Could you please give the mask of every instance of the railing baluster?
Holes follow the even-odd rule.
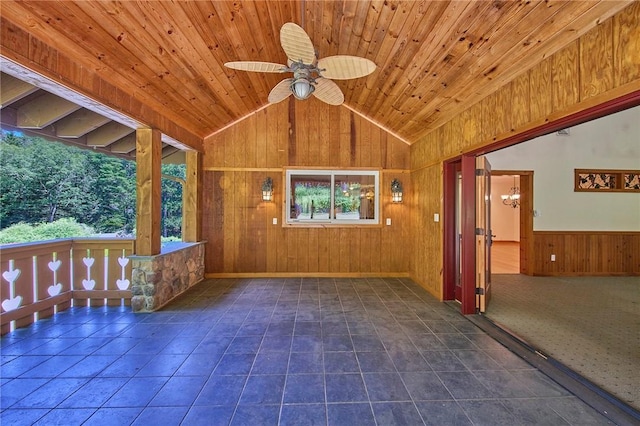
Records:
[[[72,299],[77,306],[96,306],[130,304],[131,265],[128,256],[134,253],[134,241],[127,239],[65,239],[45,242],[5,245],[0,247],[0,333],[4,334],[16,328],[28,325],[38,318],[45,318],[70,307]]]

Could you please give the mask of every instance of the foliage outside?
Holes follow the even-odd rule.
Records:
[[[313,217],[322,216],[328,217],[331,206],[330,182],[299,181],[295,183],[295,201],[300,214],[312,217],[313,211]],[[360,208],[360,183],[356,183],[349,187],[341,185],[336,185],[334,189],[334,202],[336,211],[344,213],[353,212],[358,212]]]
[[[43,241],[48,240],[75,237],[88,237],[96,233],[92,228],[82,224],[77,223],[74,218],[63,218],[50,223],[44,223],[33,225],[22,223],[12,225],[0,231],[0,244],[5,244],[23,242]]]
[[[136,191],[135,162],[102,154],[16,133],[2,131],[0,138],[0,229],[5,243],[8,234],[14,239],[20,237],[20,242],[59,238],[84,235],[87,226],[93,228],[94,234],[115,233],[122,235],[131,235],[135,230]],[[182,188],[180,183],[162,179],[162,237],[179,237],[181,232],[182,212]],[[185,170],[183,165],[163,165],[162,173],[184,178]],[[70,219],[57,225],[66,230],[62,234],[47,227],[36,231],[37,225],[58,223],[58,219]],[[67,235],[73,228],[78,232],[74,235]],[[34,229],[28,229],[25,225],[34,225]]]

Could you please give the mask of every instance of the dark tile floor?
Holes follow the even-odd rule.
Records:
[[[1,338],[1,425],[44,424],[135,425],[328,425],[426,425],[607,424],[608,420],[492,339],[447,305],[440,303],[410,280],[406,279],[230,279],[208,280],[196,286],[165,309],[152,314],[131,314],[127,308],[73,308]]]

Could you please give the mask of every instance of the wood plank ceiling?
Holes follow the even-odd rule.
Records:
[[[279,29],[286,22],[296,22],[306,30],[321,57],[344,54],[366,57],[377,64],[376,72],[366,77],[336,82],[345,94],[345,106],[362,115],[411,144],[464,109],[483,98],[517,75],[550,55],[628,5],[629,1],[395,1],[236,0],[232,1],[56,1],[2,2],[1,17],[64,53],[108,82],[139,99],[147,106],[198,136],[203,138],[265,106],[270,89],[288,75],[235,71],[222,66],[227,61],[247,60],[286,63],[287,58],[279,43]],[[100,146],[108,151],[132,154],[123,129],[84,110],[59,102],[58,117],[49,117],[58,132],[69,127],[69,121],[82,122],[85,127],[73,134],[80,143]],[[6,104],[3,96],[3,116],[12,102],[16,111],[32,102],[52,103],[32,88],[12,81],[21,95]],[[108,137],[97,142],[90,134],[107,125],[112,126]]]

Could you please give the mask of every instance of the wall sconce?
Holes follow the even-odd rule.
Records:
[[[264,181],[262,185],[262,197],[263,201],[271,201],[273,196],[273,183],[271,178],[267,177]]]
[[[400,203],[402,202],[403,194],[403,190],[402,185],[397,179],[393,179],[391,183],[392,202],[395,203]]]

